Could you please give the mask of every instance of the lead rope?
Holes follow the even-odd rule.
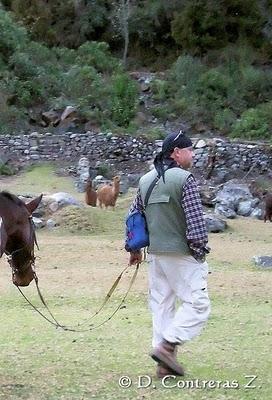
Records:
[[[31,307],[37,312],[46,320],[57,328],[60,328],[66,331],[77,332],[85,332],[93,330],[103,325],[111,319],[117,312],[121,307],[125,300],[132,286],[136,279],[139,268],[140,263],[138,263],[135,270],[126,293],[118,306],[112,314],[105,320],[101,323],[97,325],[87,329],[75,329],[75,328],[60,324],[53,315],[46,303],[39,288],[38,282],[38,278],[34,270],[34,278],[38,294],[42,303],[49,313],[53,320],[50,319],[45,315],[34,305],[30,301],[25,295],[18,285],[17,287],[19,291]],[[105,298],[101,306],[89,319],[91,319],[99,313],[104,307],[110,298],[112,294],[116,288],[123,274],[130,266],[126,266],[117,278],[110,289]]]

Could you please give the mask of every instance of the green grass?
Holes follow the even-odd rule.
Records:
[[[222,234],[210,234],[210,244],[213,249],[208,261],[212,272],[209,276],[209,288],[212,306],[212,313],[207,325],[200,336],[182,347],[179,352],[179,360],[185,365],[186,375],[184,379],[179,378],[167,380],[164,387],[162,382],[155,378],[155,364],[148,354],[151,346],[151,319],[147,303],[147,263],[142,264],[135,283],[122,309],[106,324],[92,331],[74,333],[55,329],[30,308],[11,282],[10,270],[5,259],[0,260],[1,277],[0,282],[1,299],[0,304],[0,400],[78,400],[97,399],[144,400],[156,397],[156,399],[243,400],[271,399],[271,358],[270,349],[272,344],[271,315],[271,293],[272,273],[254,268],[251,259],[254,254],[271,254],[271,226],[260,221],[242,218],[229,222],[230,230]],[[132,193],[118,200],[116,211],[87,208],[87,213],[95,213],[99,224],[99,232],[69,233],[69,229],[43,230],[37,232],[40,250],[37,254],[37,271],[42,292],[56,317],[62,323],[76,326],[81,322],[83,328],[108,318],[119,304],[128,287],[133,271],[125,273],[117,289],[101,314],[94,319],[88,319],[102,302],[113,282],[127,263],[127,255],[123,249],[123,219],[132,197]],[[29,174],[35,174],[35,192],[41,183],[41,174],[48,175],[47,188],[51,187],[53,180],[58,192],[66,179],[56,176],[42,165],[40,176],[37,170],[29,171],[10,182],[10,190],[24,188],[26,182],[32,183]],[[41,307],[33,282],[24,291],[34,304]],[[208,380],[215,388],[187,388],[183,386],[197,380],[199,385]],[[130,388],[120,388],[118,381],[123,376],[128,376],[132,382]],[[254,388],[245,388],[246,384],[253,375],[257,377],[253,384]],[[233,380],[239,388],[225,388],[228,381],[231,386]],[[152,383],[147,385],[147,376],[151,377]],[[140,387],[141,380],[147,387]]]
[[[1,330],[0,398],[7,399],[92,399],[127,399],[150,398],[153,394],[158,399],[196,398],[201,399],[269,399],[271,389],[270,378],[270,358],[267,353],[271,345],[271,332],[267,316],[271,306],[262,302],[256,302],[252,299],[238,298],[234,301],[227,301],[221,296],[212,296],[213,312],[207,327],[201,336],[181,349],[179,359],[186,365],[187,373],[185,382],[198,379],[200,383],[205,380],[222,381],[222,385],[228,381],[238,381],[239,389],[225,389],[221,387],[213,389],[192,389],[176,387],[180,378],[168,380],[164,384],[172,388],[165,388],[162,382],[154,377],[154,364],[149,357],[151,324],[144,296],[131,295],[126,307],[119,312],[118,316],[103,327],[88,333],[70,333],[52,328],[26,307],[10,297],[8,311],[6,305],[0,308],[1,315],[5,315],[5,323]],[[88,313],[85,302],[78,299],[68,306],[64,304],[57,308],[57,313],[64,318],[84,319]],[[132,381],[131,388],[125,389],[120,387],[117,382],[121,376],[129,376]],[[152,380],[152,385],[146,388],[139,388],[139,378],[148,375]],[[244,387],[249,379],[248,375],[256,375],[255,389],[248,389]],[[143,383],[147,384],[147,378],[143,377]],[[118,303],[113,301],[111,308]]]
[[[37,195],[41,193],[67,192],[72,194],[76,194],[76,192],[73,181],[71,177],[61,177],[56,174],[57,169],[58,169],[57,165],[49,163],[42,164],[30,167],[24,171],[19,176],[15,177],[4,178],[0,182],[0,186],[1,190],[10,190],[16,194],[33,194]]]

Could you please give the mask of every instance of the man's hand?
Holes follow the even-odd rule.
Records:
[[[129,265],[133,265],[138,264],[142,262],[142,251],[140,250],[136,251],[131,251],[130,254]]]

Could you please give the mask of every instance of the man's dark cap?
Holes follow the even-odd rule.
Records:
[[[177,133],[172,133],[167,136],[164,140],[162,146],[162,151],[163,155],[170,155],[173,151],[175,147],[180,148],[185,148],[192,147],[193,145],[191,139],[182,132],[184,131],[181,131]]]

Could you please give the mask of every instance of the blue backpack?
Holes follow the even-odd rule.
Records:
[[[149,236],[146,219],[144,214],[138,211],[134,211],[127,217],[126,222],[126,240],[125,247],[127,251],[136,251],[142,248],[149,246]]]
[[[138,211],[137,210],[128,215],[126,222],[126,234],[125,249],[128,251],[136,251],[142,248],[149,246],[150,242],[149,241],[149,235],[146,218],[144,212]],[[144,204],[145,208],[146,208],[150,195],[152,191],[159,179],[157,176],[151,184],[147,192],[145,197]]]

